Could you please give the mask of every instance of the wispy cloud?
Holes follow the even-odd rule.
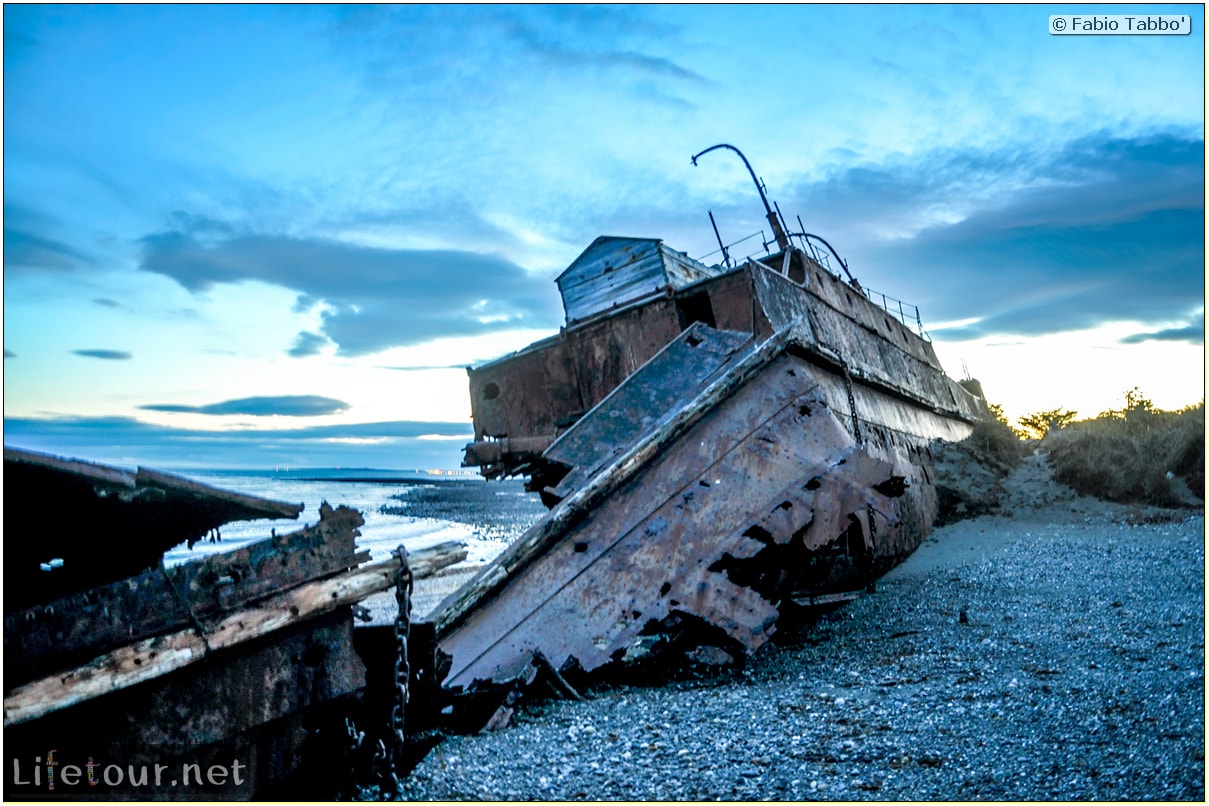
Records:
[[[396,371],[408,372],[415,371],[447,370],[450,369],[460,370],[464,369],[468,366],[473,366],[477,364],[484,363],[487,359],[476,359],[465,364],[438,365],[418,366],[383,366],[380,368]]]
[[[118,350],[106,349],[78,349],[71,352],[77,356],[107,360],[130,360],[134,357],[131,352]]]
[[[37,234],[28,230],[5,226],[3,236],[5,269],[21,269],[67,271],[75,270],[92,264],[92,259],[66,242]]]
[[[295,416],[301,417],[329,415],[348,410],[349,404],[336,399],[313,395],[277,396],[240,398],[206,405],[156,404],[141,405],[140,409],[163,412],[175,412],[214,415]]]

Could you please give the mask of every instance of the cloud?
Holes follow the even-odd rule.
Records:
[[[343,401],[315,395],[252,397],[231,400],[200,406],[173,404],[149,404],[140,406],[140,409],[163,412],[177,412],[213,415],[292,416],[320,416],[338,413],[348,409],[349,405]]]
[[[329,342],[327,338],[319,334],[304,331],[299,333],[296,338],[294,344],[286,353],[292,357],[305,357],[318,354]]]
[[[269,235],[243,235],[204,243],[189,232],[177,230],[144,237],[141,269],[170,277],[192,292],[201,292],[216,284],[256,280],[296,290],[302,309],[324,302],[322,336],[338,344],[340,355],[355,356],[447,336],[479,335],[519,327],[557,327],[560,318],[556,295],[544,284],[505,258],[468,251],[373,248],[330,240]],[[295,350],[316,344],[310,339],[295,345]]]
[[[484,363],[489,359],[476,359],[465,364],[436,365],[420,366],[382,366],[379,368],[403,372],[420,371],[445,370],[463,370],[470,366],[473,366]]]
[[[114,309],[121,309],[126,308],[122,304],[112,299],[106,298],[94,298],[93,303],[99,306]]]
[[[37,234],[28,230],[6,225],[3,232],[4,254],[5,269],[26,269],[64,271],[71,271],[93,264],[91,258],[64,242]]]
[[[132,353],[125,351],[106,349],[78,349],[71,352],[79,356],[107,360],[131,360],[133,357]]]
[[[1184,341],[1194,344],[1204,344],[1204,314],[1202,310],[1195,320],[1184,326],[1163,329],[1156,331],[1133,334],[1121,339],[1123,344],[1135,344],[1150,341]]]
[[[611,72],[630,72],[653,78],[681,80],[699,84],[712,84],[705,77],[666,58],[649,55],[632,50],[600,50],[571,48],[545,39],[532,29],[518,29],[515,34],[528,51],[553,68],[562,69],[599,69]]]
[[[1198,133],[1166,131],[1129,137],[1101,132],[1055,147],[970,151],[941,150],[895,164],[847,169],[822,182],[799,186],[794,195],[799,208],[820,211],[808,228],[822,233],[843,253],[856,277],[882,291],[921,305],[926,321],[974,320],[972,324],[943,331],[946,340],[976,338],[994,334],[1038,335],[1094,326],[1112,320],[1170,322],[1204,299],[1204,140]]]
[[[16,358],[17,354],[5,347],[4,352],[4,358]]]
[[[449,97],[455,95],[462,101],[458,106],[488,107],[496,113],[509,107],[508,97],[538,74],[547,101],[568,89],[586,92],[585,81],[629,99],[687,104],[671,95],[640,90],[653,81],[665,87],[714,85],[713,81],[674,58],[684,52],[681,27],[657,21],[651,13],[637,8],[557,6],[486,6],[464,7],[361,6],[344,8],[338,14],[335,43],[346,48],[363,65],[365,81],[376,92],[386,91],[423,106],[429,123],[450,113]],[[426,48],[399,49],[399,41],[425,42]],[[529,115],[541,112],[530,108]]]
[[[54,454],[122,465],[147,464],[162,467],[262,468],[286,465],[299,468],[341,466],[392,468],[456,468],[461,458],[461,439],[472,440],[471,423],[401,421],[284,429],[211,431],[160,426],[125,417],[73,417],[45,418],[5,418],[5,444]],[[425,439],[431,436],[448,437],[441,440]]]

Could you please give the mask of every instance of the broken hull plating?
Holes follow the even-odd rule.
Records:
[[[971,423],[848,379],[806,338],[801,321],[750,350],[745,371],[725,374],[697,398],[712,396],[677,428],[648,423],[644,437],[579,487],[558,490],[564,502],[471,584],[434,613],[440,647],[451,659],[445,687],[470,687],[477,681],[503,682],[523,674],[538,651],[556,668],[592,670],[636,659],[690,632],[689,646],[716,646],[732,657],[757,650],[774,632],[783,608],[846,598],[909,555],[928,533],[938,507],[929,472],[931,439],[960,440],[970,433]],[[577,425],[608,416],[611,398]],[[641,383],[642,370],[625,383]]]

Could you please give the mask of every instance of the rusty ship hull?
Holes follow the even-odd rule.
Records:
[[[611,275],[642,264],[640,243],[600,238],[577,262],[624,298],[614,303],[568,294],[577,264],[559,278],[569,323],[559,335],[469,373],[477,441],[467,447],[466,461],[489,477],[524,472],[553,510],[465,587],[446,600],[431,617],[446,664],[445,687],[463,691],[531,676],[533,663],[586,673],[672,651],[712,662],[731,662],[760,648],[788,610],[846,601],[911,553],[927,535],[938,510],[929,450],[933,440],[963,440],[986,412],[983,401],[944,373],[928,340],[853,283],[842,280],[797,246],[741,266],[659,273],[645,284]],[[659,253],[645,262],[670,261],[661,243]]]

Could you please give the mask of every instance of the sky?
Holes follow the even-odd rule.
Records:
[[[1136,10],[1190,15],[1191,36],[1051,36],[1050,13],[1130,13],[1125,6],[325,6],[184,5],[4,6],[4,444],[117,464],[170,468],[307,467],[456,468],[471,431],[466,369],[556,332],[564,318],[553,279],[599,234],[656,237],[696,258],[716,250],[709,210],[729,243],[761,230],[763,209],[741,161],[723,149],[691,165],[689,156],[720,142],[741,148],[788,219],[828,239],[863,285],[915,305],[949,375],[976,377],[1010,418],[1058,407],[1089,417],[1121,405],[1133,387],[1164,409],[1204,399],[1205,207],[1205,38],[1202,6],[1138,6]]]

